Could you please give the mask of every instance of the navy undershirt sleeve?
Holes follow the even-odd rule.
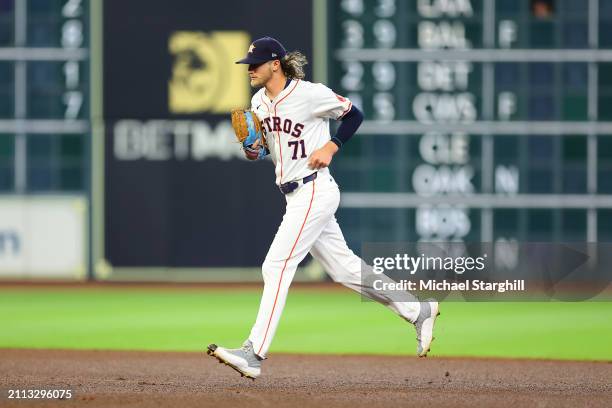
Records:
[[[357,130],[362,122],[364,118],[362,112],[353,105],[350,110],[341,119],[341,123],[337,131],[336,135],[331,138],[331,141],[335,143],[339,147],[346,143],[354,134]]]

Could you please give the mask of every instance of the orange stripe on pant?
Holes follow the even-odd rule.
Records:
[[[268,323],[266,329],[263,340],[256,354],[260,355],[262,349],[265,343],[269,329],[276,306],[281,285],[285,269],[286,269],[287,263],[293,254],[303,230],[311,210],[314,198],[315,192],[315,179],[312,182],[312,193],[310,203],[303,222],[293,246],[290,252],[288,257],[286,258],[280,275],[276,293],[274,302]]]

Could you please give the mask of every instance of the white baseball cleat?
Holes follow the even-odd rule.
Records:
[[[418,318],[414,324],[416,329],[417,339],[417,357],[426,357],[430,349],[431,344],[434,339],[433,332],[436,319],[440,314],[439,309],[439,303],[432,299],[428,299],[421,303],[421,306]]]
[[[261,374],[261,358],[256,355],[253,350],[253,346],[251,341],[247,340],[240,349],[228,349],[212,344],[208,346],[207,354],[217,358],[218,361],[229,366],[241,374],[241,375],[254,380]]]

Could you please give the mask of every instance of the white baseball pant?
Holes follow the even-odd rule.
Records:
[[[264,288],[256,321],[249,336],[257,355],[264,359],[272,341],[285,305],[289,288],[299,263],[303,260],[309,251],[313,257],[321,263],[332,279],[366,296],[383,304],[408,321],[413,322],[417,319],[421,305],[415,297],[410,296],[409,301],[395,302],[387,293],[375,290],[369,285],[364,285],[361,278],[362,260],[349,249],[334,215],[339,205],[340,190],[327,169],[322,169],[315,180],[301,186],[295,191],[286,195],[286,210],[281,223],[262,266]]]

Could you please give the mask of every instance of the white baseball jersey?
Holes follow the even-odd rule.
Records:
[[[276,183],[280,184],[301,179],[313,173],[312,169],[308,168],[308,159],[314,151],[324,146],[330,139],[329,119],[337,120],[350,111],[352,104],[348,99],[338,95],[324,85],[301,80],[291,80],[290,84],[278,94],[274,100],[270,100],[265,93],[265,88],[261,88],[253,97],[251,103],[251,109],[256,113],[267,133],[267,139],[271,157],[275,165]]]

